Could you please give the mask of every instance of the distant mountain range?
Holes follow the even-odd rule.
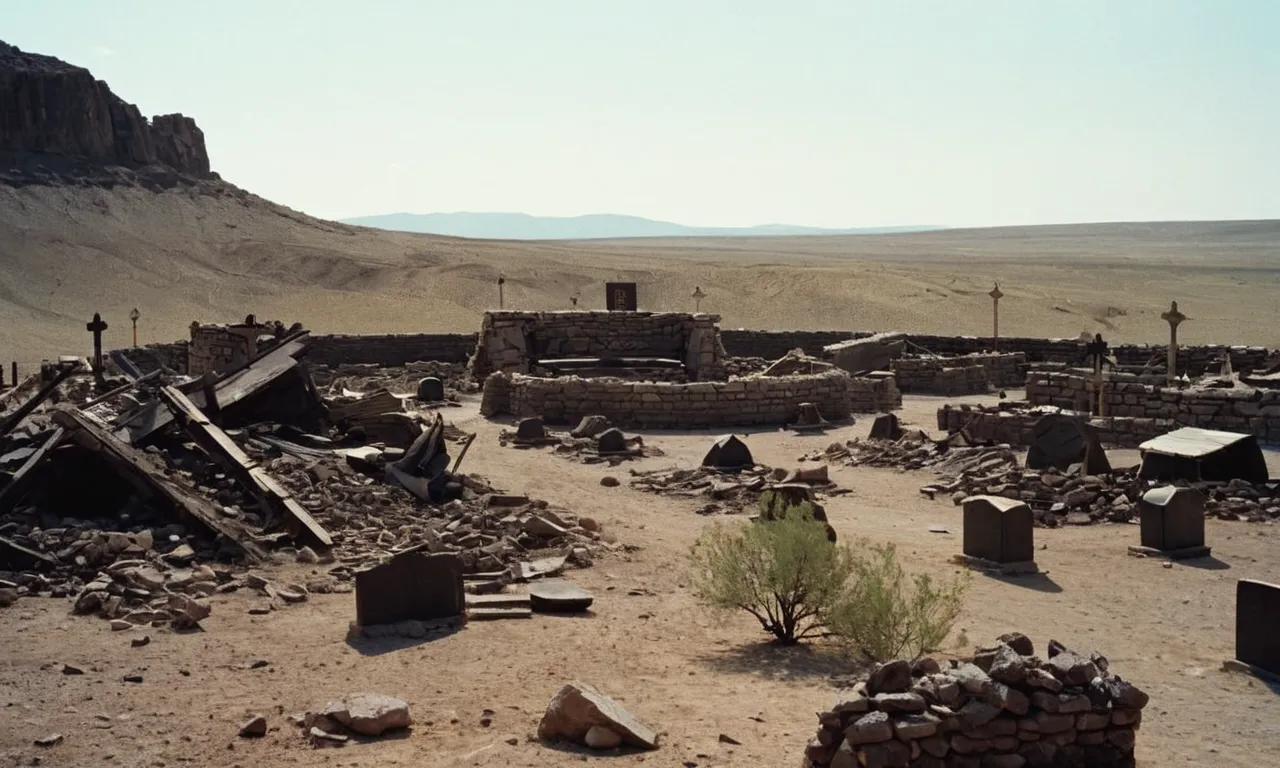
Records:
[[[777,224],[742,227],[697,227],[627,215],[593,214],[571,217],[543,217],[520,213],[457,212],[420,214],[398,213],[343,219],[342,223],[389,230],[481,239],[514,240],[564,240],[663,237],[717,237],[876,234],[938,230],[938,226],[913,226],[836,229]]]

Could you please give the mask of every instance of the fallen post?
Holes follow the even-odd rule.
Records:
[[[332,537],[269,473],[252,459],[221,429],[217,426],[185,395],[171,385],[160,389],[159,396],[169,408],[178,422],[204,451],[242,480],[269,513],[282,515],[290,521],[291,534],[326,549],[333,545]]]
[[[117,438],[88,415],[78,409],[62,406],[53,412],[54,421],[67,430],[70,437],[83,447],[100,455],[119,471],[122,477],[127,480],[146,497],[157,497],[165,501],[181,515],[200,524],[204,528],[232,543],[251,561],[266,560],[267,554],[252,538],[249,532],[221,515],[211,503],[180,487],[165,476],[163,471],[150,456]]]

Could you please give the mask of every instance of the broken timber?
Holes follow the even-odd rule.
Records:
[[[6,417],[0,424],[0,436],[7,435],[24,419],[29,415],[42,403],[67,379],[79,370],[79,364],[76,363],[61,369],[55,378],[31,398]]]
[[[333,544],[332,537],[269,473],[252,459],[221,429],[217,426],[185,395],[174,387],[167,386],[159,389],[159,395],[172,412],[178,422],[209,455],[241,478],[270,513],[282,515],[291,521],[292,535],[306,539],[309,544],[329,549]]]
[[[58,427],[50,435],[42,445],[35,452],[31,454],[0,493],[0,513],[9,511],[21,497],[21,492],[32,472],[47,455],[51,451],[59,445],[66,433],[64,428]]]
[[[164,472],[149,456],[116,437],[89,415],[70,406],[60,406],[53,413],[54,421],[67,430],[69,436],[83,447],[100,455],[120,471],[122,476],[137,488],[143,495],[162,499],[186,517],[197,522],[210,531],[228,540],[240,549],[250,561],[266,560],[266,552],[253,540],[248,532],[223,516],[207,501],[179,487],[164,476]]]
[[[264,354],[222,375],[214,386],[219,409],[223,410],[263,390],[278,378],[298,366],[297,356],[306,350],[305,331],[295,337],[288,339]],[[162,403],[153,401],[127,416],[114,434],[120,439],[136,446],[173,421],[173,415]],[[205,384],[200,378],[180,385],[176,388],[187,395],[195,406],[205,408],[203,389]]]

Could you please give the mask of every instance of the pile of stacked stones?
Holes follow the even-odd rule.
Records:
[[[915,662],[895,661],[876,667],[865,680],[842,692],[832,710],[819,714],[820,730],[805,752],[805,768],[1013,768],[1044,766],[1104,768],[1134,765],[1135,737],[1149,696],[1110,671],[1107,659],[1096,653],[1084,657],[1050,640],[1047,661],[1035,656],[1032,642],[1021,634],[1003,635],[996,647],[980,650],[970,662],[953,661],[944,665],[929,657]]]

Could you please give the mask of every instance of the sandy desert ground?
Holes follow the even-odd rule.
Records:
[[[508,308],[568,309],[570,295],[580,293],[582,307],[602,308],[606,280],[636,281],[643,309],[689,311],[695,285],[708,294],[702,308],[722,314],[724,328],[910,330],[925,332],[987,334],[991,326],[989,290],[997,278],[1005,295],[1000,306],[1002,335],[1063,337],[1099,331],[1115,342],[1165,342],[1168,330],[1158,317],[1173,298],[1191,319],[1179,331],[1184,342],[1280,345],[1280,222],[1089,225],[950,231],[880,236],[561,242],[494,242],[381,232],[311,219],[223,184],[206,184],[157,193],[135,188],[0,186],[0,361],[18,360],[25,370],[51,354],[88,352],[90,341],[83,324],[98,310],[110,324],[105,341],[113,348],[130,344],[128,312],[139,308],[141,343],[184,339],[191,321],[237,321],[247,315],[301,322],[316,332],[474,331],[484,310],[497,304],[496,278],[505,273]]]
[[[576,464],[542,452],[497,447],[498,425],[476,417],[473,404],[457,421],[480,435],[468,458],[469,469],[512,491],[529,493],[594,517],[635,552],[608,556],[572,577],[597,595],[593,616],[476,623],[437,641],[346,642],[347,623],[355,616],[353,595],[321,595],[263,618],[246,614],[249,598],[219,596],[200,635],[151,630],[151,644],[132,649],[129,633],[112,633],[104,621],[72,617],[66,600],[26,599],[0,616],[0,765],[133,766],[564,766],[589,758],[536,743],[532,737],[545,704],[562,683],[576,678],[597,685],[666,735],[658,752],[602,758],[613,764],[672,766],[794,766],[835,690],[831,679],[851,667],[823,645],[783,650],[765,645],[757,624],[745,616],[713,614],[698,605],[684,582],[686,550],[710,519],[694,514],[695,501],[650,495],[626,486],[626,469]],[[1260,768],[1280,753],[1280,690],[1218,668],[1233,652],[1234,586],[1238,577],[1276,579],[1280,534],[1275,526],[1209,520],[1207,534],[1216,559],[1172,566],[1126,555],[1137,526],[1112,524],[1037,531],[1037,558],[1047,577],[1028,579],[978,578],[951,642],[983,643],[1006,631],[1023,630],[1042,648],[1050,638],[1108,655],[1112,669],[1151,693],[1138,742],[1141,767]],[[832,499],[826,508],[841,537],[897,542],[911,568],[944,573],[959,546],[960,510],[946,501],[927,501],[917,491],[928,475],[867,468],[833,468],[833,479],[853,493]],[[332,697],[361,690],[405,698],[417,722],[409,736],[314,751],[286,721],[286,714],[320,707]],[[821,437],[762,431],[748,437],[759,462],[792,467],[800,454],[866,432],[868,420]],[[632,466],[643,468],[696,463],[710,441],[706,435],[641,433],[668,454]],[[927,427],[938,400],[909,396],[902,415],[906,421]],[[272,730],[261,740],[237,739],[236,730],[251,712],[268,716]],[[31,742],[56,731],[65,743],[43,751]],[[605,473],[623,478],[621,488],[601,487]],[[63,662],[82,667],[84,676],[62,675]],[[949,527],[951,535],[927,532],[935,523]],[[720,733],[741,742],[740,747],[719,742]],[[142,674],[142,684],[121,682],[130,674]],[[485,709],[494,711],[490,726],[480,724]],[[1120,451],[1112,460],[1123,464],[1133,454]],[[280,565],[286,573],[306,566]]]

